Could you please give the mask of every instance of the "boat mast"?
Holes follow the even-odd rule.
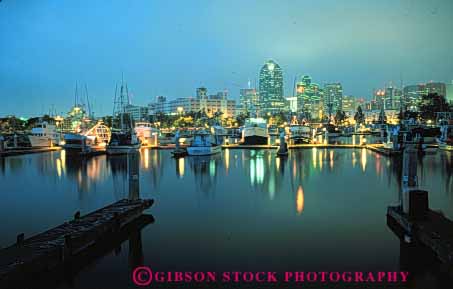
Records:
[[[91,118],[92,118],[92,114],[91,107],[89,99],[87,86],[85,83],[86,102],[87,101],[88,117]]]
[[[124,98],[124,93],[123,95],[124,89],[123,81],[123,77],[122,75],[122,79],[120,91],[120,127],[121,131],[124,131],[124,104],[123,106]]]
[[[77,106],[78,104],[78,84],[76,80],[75,89],[74,102],[74,106]]]

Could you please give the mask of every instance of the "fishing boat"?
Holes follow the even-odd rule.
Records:
[[[106,146],[109,142],[111,138],[111,130],[100,121],[95,125],[88,129],[85,129],[79,133],[66,133],[64,136],[64,143],[63,148],[69,153],[86,153],[102,151],[106,149]]]
[[[312,131],[310,126],[297,124],[291,124],[290,126],[286,127],[286,133],[289,137],[290,142],[293,144],[307,144],[312,142]]]
[[[221,152],[221,147],[213,142],[211,134],[204,130],[201,130],[194,133],[192,142],[187,148],[187,154],[191,156],[196,156],[211,155],[216,154]]]
[[[326,129],[324,130],[328,138],[333,138],[341,136],[341,132],[338,127],[334,125],[329,123],[330,124],[326,124],[324,128]]]
[[[242,137],[244,145],[264,145],[268,143],[268,138],[267,125],[265,120],[261,118],[250,118],[246,119],[244,127],[242,131]]]
[[[134,150],[138,150],[141,145],[137,136],[135,132],[127,131],[122,131],[118,132],[112,132],[111,140],[107,146],[107,154],[112,155],[122,154],[126,154]]]
[[[167,132],[161,131],[158,137],[158,141],[159,145],[169,145],[174,143],[175,135],[173,132]]]
[[[134,129],[136,134],[142,145],[147,146],[156,146],[157,144],[157,139],[159,132],[158,130],[151,125],[151,123],[147,122],[137,122],[135,125]]]
[[[67,153],[71,154],[88,153],[92,152],[92,148],[93,142],[92,144],[91,139],[84,135],[75,133],[68,133],[64,135],[64,143],[63,147]]]
[[[117,96],[117,89],[115,89],[115,97],[114,114],[119,120],[120,127],[116,131],[112,132],[111,138],[106,150],[108,155],[126,154],[132,151],[140,149],[141,144],[134,129],[132,125],[132,118],[130,114],[126,112],[126,107],[130,102],[127,85],[124,84],[123,80],[122,80],[118,97]]]
[[[60,134],[57,133],[56,126],[49,123],[45,121],[40,121],[36,126],[32,128],[31,133],[28,137],[32,147],[51,147],[55,145],[59,145],[60,141]]]

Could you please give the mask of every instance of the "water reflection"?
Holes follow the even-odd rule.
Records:
[[[450,195],[453,194],[453,176],[452,178],[453,172],[453,153],[451,152],[443,152],[440,157],[441,160],[444,165],[445,166],[441,167],[441,172],[442,176],[445,181],[445,191],[450,193]]]
[[[302,212],[304,208],[304,192],[302,186],[299,186],[297,192],[296,205],[297,213],[299,216]]]
[[[195,183],[198,189],[206,195],[214,195],[217,182],[217,172],[218,168],[221,164],[221,155],[214,155],[212,156],[193,156],[187,157],[187,160],[192,173],[194,175]]]
[[[398,249],[393,235],[382,221],[388,205],[397,200],[401,182],[401,160],[378,155],[365,149],[314,149],[292,149],[287,158],[277,158],[274,150],[228,150],[216,156],[173,159],[168,150],[141,150],[139,164],[140,193],[142,197],[157,199],[155,209],[159,216],[159,226],[152,226],[152,230],[144,230],[142,236],[127,236],[131,244],[144,250],[117,252],[121,256],[93,266],[100,272],[112,268],[127,277],[122,266],[153,262],[160,270],[212,268],[213,264],[221,270],[285,269],[300,266],[326,270],[325,265],[330,263],[334,270],[357,268],[398,270]],[[20,230],[28,234],[40,231],[64,221],[82,206],[78,199],[83,199],[86,210],[93,210],[127,196],[130,183],[127,160],[124,156],[99,156],[83,160],[70,158],[59,153],[4,158],[0,165],[4,172],[0,177],[2,200],[0,204],[0,218],[6,219],[15,214],[16,218],[0,227],[0,234],[7,246]],[[424,156],[419,185],[431,192],[430,199],[433,208],[440,209],[447,215],[453,216],[452,155],[447,153]],[[128,287],[112,276],[112,283],[97,287]],[[310,248],[302,257],[286,253],[301,248]],[[382,253],[377,260],[371,248],[382,248]],[[75,288],[83,288],[81,281],[76,278]],[[24,181],[34,188],[34,192],[23,186]],[[91,280],[94,275],[93,270],[85,273]],[[224,240],[224,230],[233,237]],[[364,243],[363,228],[369,229]],[[272,217],[263,222],[263,215]]]
[[[362,171],[364,172],[366,171],[367,159],[367,152],[366,148],[362,148],[361,151],[361,161]]]
[[[185,159],[183,158],[175,158],[176,163],[175,168],[176,166],[176,175],[178,178],[182,178],[184,177],[185,169]]]
[[[24,280],[24,283],[30,282],[30,284],[23,284],[27,288],[74,288],[78,285],[82,288],[94,288],[91,286],[97,286],[102,287],[104,281],[93,278],[89,280],[84,280],[89,284],[84,284],[83,279],[77,281],[78,275],[88,268],[93,267],[93,265],[98,264],[109,257],[114,252],[116,256],[121,253],[123,247],[128,247],[128,262],[130,273],[137,267],[145,264],[143,249],[142,232],[146,227],[155,222],[154,217],[146,214],[141,216],[123,228],[117,233],[111,235],[101,242],[90,247],[82,253],[72,258],[71,263],[55,272],[51,271],[36,278],[36,280],[30,281]],[[79,284],[81,280],[83,284]]]

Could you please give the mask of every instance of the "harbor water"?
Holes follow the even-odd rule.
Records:
[[[71,276],[71,281],[58,282],[48,288],[136,288],[130,278],[134,267],[143,264],[158,271],[399,271],[401,264],[400,241],[386,225],[386,207],[397,202],[400,189],[401,171],[400,162],[364,149],[313,149],[291,150],[288,157],[276,158],[274,150],[224,149],[220,155],[205,157],[189,157],[173,159],[169,150],[141,149],[139,160],[139,178],[136,186],[141,198],[155,198],[155,205],[146,212],[154,216],[155,222],[143,228],[136,237],[125,241],[119,247],[100,256]],[[128,162],[125,156],[98,156],[86,159],[72,158],[63,151],[0,158],[0,218],[2,222],[0,229],[0,248],[14,243],[19,232],[31,236],[71,219],[76,211],[85,214],[121,199],[129,197]],[[448,218],[453,219],[453,153],[439,152],[421,157],[418,167],[418,181],[421,188],[429,191],[430,208],[442,211]]]

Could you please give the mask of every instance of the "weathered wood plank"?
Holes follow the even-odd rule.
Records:
[[[84,216],[61,225],[22,241],[7,248],[0,250],[0,280],[7,279],[9,275],[15,275],[19,273],[35,273],[41,271],[47,271],[68,261],[71,257],[80,253],[100,240],[107,234],[118,231],[123,227],[141,215],[144,210],[152,206],[154,200],[130,200],[124,199]]]

